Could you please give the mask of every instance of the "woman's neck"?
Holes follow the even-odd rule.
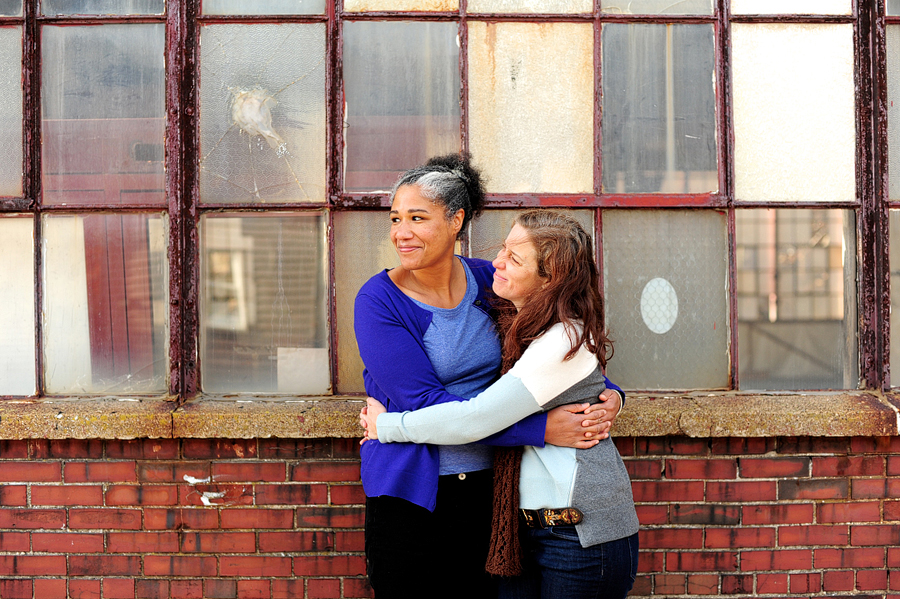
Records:
[[[450,309],[455,308],[465,296],[467,286],[465,270],[459,259],[451,255],[449,260],[424,268],[413,270],[407,270],[402,267],[398,267],[388,272],[389,277],[401,290],[405,294],[425,304],[439,308]]]

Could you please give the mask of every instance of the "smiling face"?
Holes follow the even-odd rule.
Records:
[[[525,229],[518,224],[514,224],[502,247],[493,263],[495,268],[493,290],[497,295],[512,302],[519,311],[529,296],[548,282],[548,278],[539,276],[536,249]]]
[[[462,226],[463,211],[459,210],[448,222],[444,207],[439,201],[434,201],[422,195],[420,187],[412,185],[403,185],[395,193],[390,213],[391,225],[390,238],[399,256],[402,268],[411,271],[437,265],[452,258],[457,236]]]

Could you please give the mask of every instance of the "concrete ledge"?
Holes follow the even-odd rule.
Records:
[[[294,399],[229,396],[197,399],[180,406],[163,398],[115,398],[23,400],[0,401],[0,439],[65,439],[210,438],[242,439],[276,437],[295,438],[359,437],[358,414],[364,402],[358,397],[339,397]],[[900,435],[900,394],[855,393],[782,394],[750,394],[730,393],[667,395],[629,395],[626,407],[616,423],[615,436],[758,437],[793,436],[875,437]]]

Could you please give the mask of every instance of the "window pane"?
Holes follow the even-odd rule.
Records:
[[[604,284],[607,321],[615,352],[608,366],[609,378],[625,389],[702,389],[727,388],[729,384],[728,330],[729,326],[726,221],[722,213],[710,211],[603,211],[603,233]]]
[[[460,151],[459,65],[456,23],[411,22],[347,22],[344,26],[343,64],[344,68],[346,168],[345,189],[349,191],[389,190],[400,173],[434,156]]]
[[[852,389],[858,387],[855,232],[852,212],[837,210],[781,210],[739,210],[736,215],[739,369],[740,388],[756,390],[805,389]]]
[[[593,30],[591,24],[573,23],[502,23],[469,22],[469,97],[470,149],[476,162],[484,169],[491,192],[589,192],[593,190],[594,92]]]
[[[468,13],[542,13],[546,14],[561,13],[590,13],[593,9],[593,0],[469,0],[467,7]]]
[[[323,14],[325,7],[325,0],[202,0],[202,12],[206,14],[231,15],[279,15],[302,14]]]
[[[690,14],[707,15],[713,13],[713,0],[682,0],[678,1],[668,0],[601,0],[601,9],[602,13],[619,14]]]
[[[200,200],[206,202],[274,202],[323,201],[325,197],[325,29],[324,24],[259,25],[227,24],[204,27],[201,32]]]
[[[48,26],[43,28],[42,96],[43,110],[43,182],[44,202],[54,204],[115,204],[129,202],[164,203],[164,137],[165,133],[164,24],[116,24],[103,26],[67,27]]]
[[[22,16],[22,0],[0,0],[0,15],[7,16]]]
[[[886,0],[886,15],[900,15],[900,0]]]
[[[3,308],[0,312],[0,329],[4,332],[0,336],[0,395],[32,395],[36,392],[35,377],[34,289],[33,220],[29,217],[19,218],[0,218],[0,267],[0,304]]]
[[[338,377],[340,393],[365,392],[362,375],[364,366],[360,357],[354,331],[354,303],[357,292],[364,283],[381,270],[398,266],[400,261],[389,238],[390,222],[387,210],[373,212],[335,212],[334,217],[336,325],[338,341]]]
[[[889,213],[890,261],[890,274],[891,302],[890,325],[891,336],[890,344],[891,387],[900,387],[900,211],[892,209]]]
[[[201,220],[201,288],[200,293],[201,361],[202,389],[216,393],[249,392],[317,395],[330,393],[331,383],[328,343],[325,219],[319,213],[290,216],[251,215],[233,216],[206,215]]]
[[[166,220],[158,216],[141,214],[94,214],[87,216],[49,216],[43,220],[43,246],[45,385],[50,394],[161,393],[166,392],[167,318]]]
[[[22,30],[18,27],[0,28],[0,103],[0,176],[0,196],[22,196],[22,170],[23,166],[22,145],[22,68],[21,64]]]
[[[41,0],[42,13],[46,15],[72,15],[76,14],[91,15],[124,15],[147,14],[163,14],[165,10],[165,0]]]
[[[731,0],[731,14],[806,14],[819,15],[824,14],[847,15],[852,13],[851,0]]]
[[[855,197],[855,118],[853,25],[815,24],[732,24],[732,52],[735,154],[735,183],[737,199],[756,201],[853,201]]]
[[[344,10],[350,12],[381,11],[458,11],[459,5],[458,0],[344,0]]]
[[[602,162],[604,191],[608,193],[682,193],[713,192],[718,189],[716,146],[716,118],[714,72],[714,34],[712,25],[654,25],[608,24],[602,28],[603,54],[603,147]]]
[[[886,52],[888,97],[887,108],[888,131],[889,179],[889,197],[893,200],[900,200],[900,25],[892,25],[887,27],[887,54]]]
[[[510,231],[514,220],[522,210],[491,210],[485,212],[472,222],[470,237],[470,255],[476,257],[493,261]],[[585,230],[593,236],[594,232],[594,212],[589,210],[560,210],[578,221]]]

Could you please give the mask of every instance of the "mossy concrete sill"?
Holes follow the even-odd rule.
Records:
[[[180,406],[163,398],[136,398],[110,397],[89,399],[59,398],[29,401],[21,400],[0,401],[0,439],[95,439],[172,438],[304,438],[359,437],[358,414],[364,402],[357,397],[296,398],[267,398],[203,397]],[[868,437],[900,435],[900,394],[865,392],[778,394],[708,393],[655,395],[629,395],[626,407],[616,423],[613,433],[617,436],[757,437],[793,436]]]

